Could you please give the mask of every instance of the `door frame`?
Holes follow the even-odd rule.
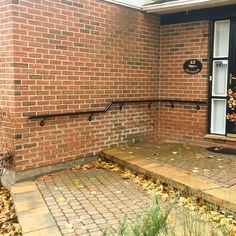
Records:
[[[217,96],[213,96],[212,93],[213,87],[212,89],[213,82],[212,84],[213,76],[213,62],[216,58],[214,58],[214,46],[215,22],[219,21],[230,20],[229,44],[229,52],[228,57],[221,58],[217,58],[218,59],[221,60],[228,60],[228,64],[227,85],[227,92],[229,88],[229,76],[231,72],[232,74],[232,69],[233,63],[230,62],[232,56],[236,56],[231,52],[232,45],[235,38],[236,41],[236,33],[233,34],[232,31],[236,29],[236,17],[225,17],[218,19],[218,18],[211,21],[210,34],[210,51],[209,72],[208,93],[208,131],[207,129],[208,134],[214,134],[214,133],[211,132],[212,112],[212,99],[215,98],[217,99]],[[229,129],[229,122],[226,118],[225,134],[216,134],[217,135],[223,136],[227,136]],[[229,112],[228,103],[226,105],[226,115]],[[233,26],[232,24],[232,20],[235,22]],[[228,100],[228,95],[226,98],[226,103]],[[225,99],[225,97],[221,97],[221,99]]]

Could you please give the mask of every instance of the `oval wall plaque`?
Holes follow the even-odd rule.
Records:
[[[202,64],[199,60],[195,59],[190,59],[192,60],[188,60],[184,63],[183,68],[186,73],[191,74],[195,74],[199,73],[202,69]]]

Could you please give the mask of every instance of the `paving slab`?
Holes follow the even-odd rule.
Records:
[[[11,187],[11,193],[15,205],[16,213],[18,217],[19,222],[22,228],[23,235],[62,235],[58,228],[55,221],[50,212],[34,181],[24,181],[26,182],[17,183]],[[49,233],[53,232],[54,234]]]
[[[131,169],[136,172],[144,174],[155,179],[159,179],[169,185],[195,195],[199,196],[204,200],[231,211],[236,212],[236,156],[214,153],[208,151],[203,147],[194,146],[189,144],[171,143],[159,140],[155,142],[138,144],[112,148],[101,152],[100,157],[110,160],[123,166]]]
[[[51,226],[53,227],[49,227],[44,229],[34,231],[27,233],[23,234],[26,236],[61,236],[61,235],[60,231],[59,231],[57,226]]]

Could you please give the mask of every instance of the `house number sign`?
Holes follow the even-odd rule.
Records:
[[[202,69],[202,64],[199,60],[195,59],[190,59],[192,60],[188,60],[184,63],[183,67],[184,71],[188,74],[195,74],[199,73]]]

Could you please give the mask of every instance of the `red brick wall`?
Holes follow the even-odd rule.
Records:
[[[200,22],[195,22],[167,25],[161,26],[160,55],[160,87],[159,97],[165,99],[190,100],[208,100],[208,82],[209,74],[210,42],[210,21],[198,21]],[[222,145],[232,147],[235,143],[226,141],[205,139],[204,137],[207,133],[208,119],[208,109],[207,105],[201,105],[199,111],[195,110],[195,105],[176,103],[174,109],[170,108],[169,104],[163,104],[160,105],[160,110],[158,118],[158,134],[160,138],[203,145]],[[183,69],[184,62],[190,59],[199,59],[203,64],[203,69],[199,74],[193,75],[186,74]]]
[[[16,149],[15,164],[15,170],[19,171],[71,160],[95,154],[102,149],[115,145],[144,140],[151,140],[157,137],[179,141],[186,141],[199,144],[209,144],[203,137],[207,132],[207,105],[202,105],[200,111],[195,110],[194,105],[175,104],[174,110],[167,103],[157,104],[148,109],[147,104],[139,105],[125,105],[121,112],[116,105],[107,113],[96,115],[91,123],[87,121],[88,116],[55,118],[47,121],[44,127],[39,126],[39,120],[28,120],[26,116],[44,114],[69,112],[104,108],[108,101],[112,99],[149,99],[153,98],[193,100],[198,99],[207,100],[209,44],[209,25],[207,21],[159,26],[159,17],[99,0],[19,0],[5,0],[0,2],[0,15],[1,27],[0,31],[1,65],[1,87],[0,106],[10,111],[14,125],[13,129],[10,121],[5,119],[6,126],[10,124],[11,128],[6,128],[1,134],[11,134],[8,138],[10,146],[14,144]],[[203,63],[203,70],[198,75],[187,75],[182,68],[184,61],[193,58],[201,59]]]
[[[158,16],[146,14],[138,11],[97,0],[21,0],[12,5],[12,19],[14,31],[14,57],[16,92],[15,96],[16,112],[16,155],[15,159],[16,171],[57,163],[95,154],[102,149],[114,145],[155,137],[157,129],[156,124],[157,112],[155,106],[149,109],[143,105],[125,106],[122,112],[116,108],[105,114],[96,115],[93,122],[88,122],[86,116],[71,118],[66,117],[48,120],[43,128],[39,126],[39,121],[30,121],[25,117],[32,115],[50,113],[57,113],[104,108],[107,102],[112,99],[143,99],[154,98],[158,97],[159,30],[159,20]]]
[[[0,3],[0,152],[8,150],[14,150],[14,130],[13,126],[14,112],[14,70],[12,62],[13,62],[13,48],[12,25],[11,19],[12,15],[12,1],[6,0],[2,0]]]
[[[201,21],[199,22],[185,23],[179,24],[165,25],[161,27],[161,42],[160,46],[161,50],[160,81],[160,97],[163,98],[183,100],[208,100],[208,75],[209,53],[209,29],[210,23],[207,21]],[[204,142],[204,136],[207,132],[207,106],[203,104],[198,112],[194,107],[196,105],[190,105],[180,104],[176,103],[174,109],[170,108],[168,104],[162,104],[160,109],[159,120],[159,136],[163,138],[173,139],[177,141],[188,141],[196,143],[200,143]],[[198,59],[203,62],[203,69],[199,74],[193,75],[186,74],[183,69],[183,63],[189,59]]]

